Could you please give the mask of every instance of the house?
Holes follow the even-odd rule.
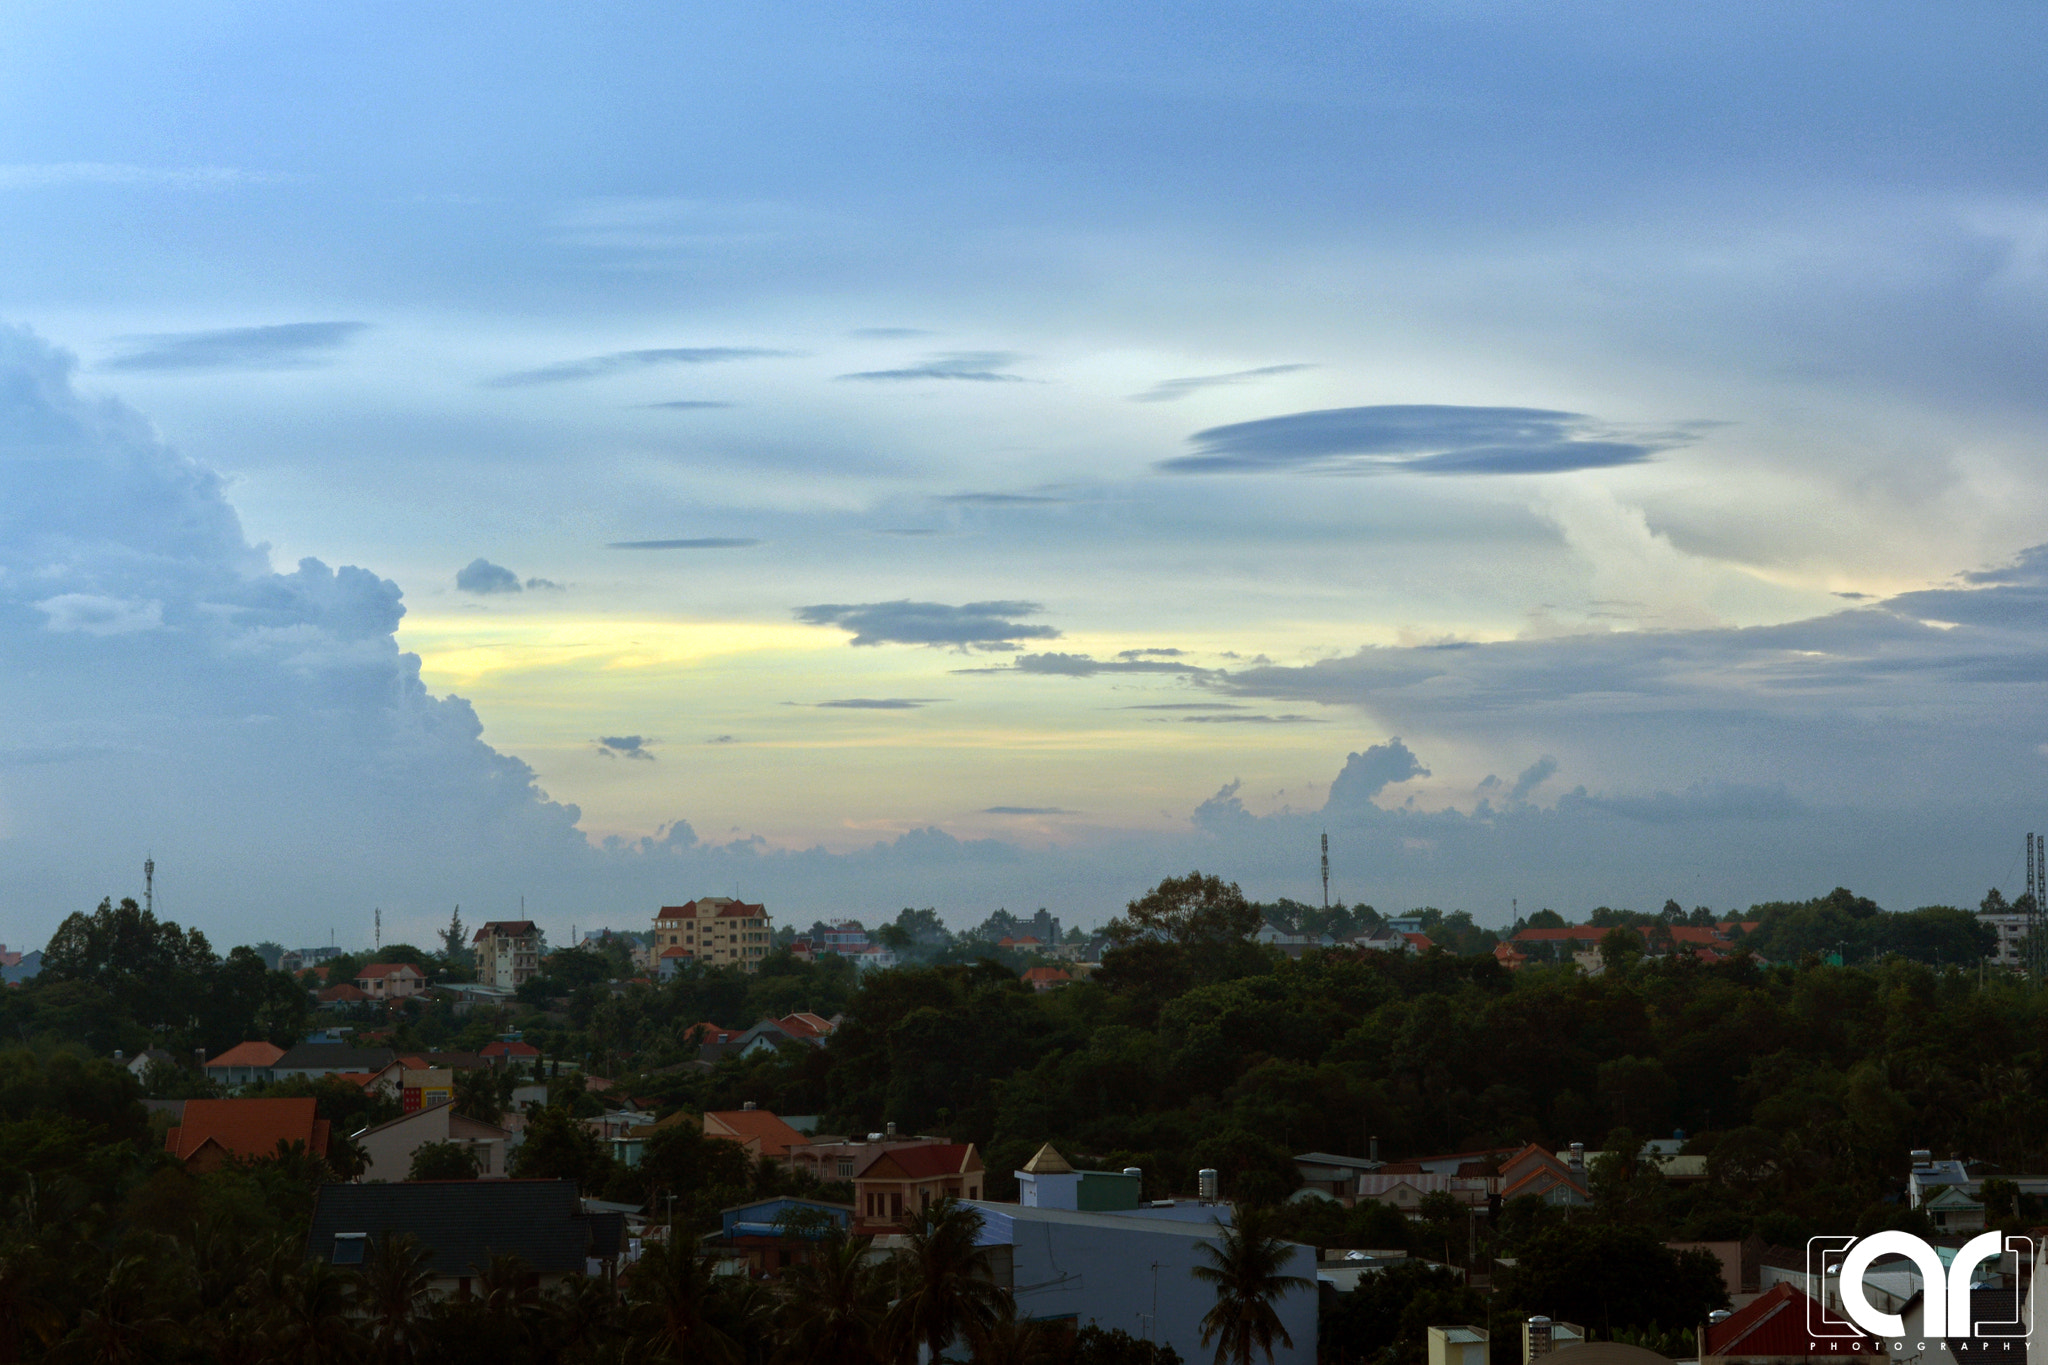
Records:
[[[454,1071],[443,1068],[428,1068],[406,1067],[401,1070],[399,1098],[402,1110],[409,1114],[431,1106],[451,1102],[454,1097]]]
[[[1489,1365],[1490,1335],[1485,1328],[1468,1326],[1436,1327],[1427,1327],[1427,1365]]]
[[[395,1183],[323,1185],[318,1195],[307,1242],[307,1257],[344,1269],[363,1267],[379,1238],[410,1234],[429,1252],[430,1292],[439,1297],[469,1297],[476,1279],[497,1255],[516,1255],[527,1265],[531,1284],[548,1289],[574,1274],[601,1274],[614,1267],[625,1248],[625,1221],[620,1213],[586,1213],[571,1180],[463,1180]]]
[[[473,935],[471,946],[479,984],[513,991],[540,973],[541,933],[532,920],[516,921],[491,921],[480,926]]]
[[[1549,1204],[1561,1206],[1581,1206],[1591,1202],[1582,1145],[1575,1144],[1565,1160],[1535,1144],[1530,1144],[1499,1165],[1498,1192],[1503,1201],[1534,1195]]]
[[[159,1048],[148,1048],[129,1059],[119,1050],[114,1055],[114,1060],[138,1080],[145,1080],[151,1064],[174,1068],[178,1066],[177,1058],[167,1051]]]
[[[274,1064],[285,1055],[285,1049],[263,1041],[248,1041],[236,1045],[204,1064],[204,1071],[208,1079],[226,1088],[233,1088],[270,1080]]]
[[[970,1200],[981,1198],[984,1166],[973,1144],[942,1143],[899,1148],[878,1152],[854,1177],[857,1231],[882,1233],[899,1229],[917,1209],[947,1196]]]
[[[811,1012],[797,1012],[775,1021],[785,1032],[804,1041],[820,1042],[836,1030],[836,1023]]]
[[[538,1062],[541,1055],[538,1049],[522,1041],[500,1039],[486,1044],[479,1054],[485,1064],[493,1067],[511,1064],[530,1066]]]
[[[1699,1365],[1791,1365],[1795,1362],[1828,1360],[1838,1365],[1844,1358],[1886,1356],[1884,1344],[1871,1339],[1845,1324],[1831,1328],[1834,1335],[1817,1337],[1810,1325],[1821,1320],[1821,1307],[1788,1283],[1778,1283],[1761,1293],[1755,1300],[1718,1322],[1707,1324],[1702,1337]]]
[[[1425,1198],[1432,1194],[1449,1194],[1465,1206],[1484,1209],[1492,1192],[1492,1178],[1481,1172],[1463,1175],[1424,1171],[1415,1162],[1386,1164],[1377,1170],[1358,1174],[1356,1193],[1359,1202],[1379,1202],[1410,1216],[1416,1214]]]
[[[772,1277],[790,1266],[807,1263],[819,1242],[847,1232],[852,1225],[852,1206],[780,1195],[721,1210],[721,1230],[704,1238],[706,1244],[725,1253],[724,1260],[745,1260],[750,1273],[758,1277]]]
[[[769,950],[773,931],[772,920],[763,906],[724,897],[706,897],[679,906],[663,907],[656,914],[654,931],[656,959],[661,979],[672,977],[679,966],[695,963],[754,971]]]
[[[347,1043],[300,1043],[276,1058],[270,1067],[270,1079],[281,1080],[296,1076],[317,1079],[324,1076],[348,1073],[372,1073],[380,1071],[394,1060],[395,1054],[389,1048],[358,1048]]]
[[[741,1031],[699,1026],[699,1061],[714,1064],[729,1057],[740,1057],[764,1050],[772,1050],[781,1043],[799,1041],[799,1037],[778,1021],[763,1019],[749,1029]],[[816,1042],[816,1037],[802,1040]]]
[[[983,1220],[976,1244],[988,1253],[989,1270],[998,1284],[1014,1295],[1019,1319],[1067,1321],[1123,1331],[1140,1340],[1172,1347],[1186,1361],[1206,1361],[1214,1355],[1214,1344],[1202,1346],[1200,1323],[1216,1303],[1215,1288],[1194,1277],[1193,1268],[1208,1264],[1220,1230],[1216,1223],[1143,1218],[1125,1214],[975,1201]],[[1274,1344],[1274,1365],[1311,1365],[1317,1358],[1318,1335],[1315,1250],[1290,1243],[1278,1271],[1308,1280],[1312,1288],[1283,1294],[1273,1306],[1292,1345]]]
[[[750,1157],[785,1161],[792,1148],[804,1146],[809,1139],[772,1112],[758,1109],[750,1102],[740,1111],[707,1111],[701,1116],[704,1135],[740,1143]]]
[[[373,1181],[405,1181],[416,1151],[427,1144],[455,1142],[468,1146],[477,1158],[480,1178],[504,1178],[512,1135],[506,1128],[456,1113],[453,1102],[444,1098],[430,1105],[410,1111],[399,1118],[354,1134],[367,1160],[362,1178]]]
[[[866,1140],[826,1137],[790,1150],[788,1164],[825,1182],[848,1182],[877,1155],[884,1151],[921,1146],[947,1145],[947,1138],[924,1136],[897,1136],[890,1124],[890,1132],[869,1134]]]
[[[1026,970],[1020,979],[1036,992],[1043,993],[1069,984],[1072,979],[1071,975],[1063,969],[1047,966],[1037,966]]]
[[[1035,936],[1027,934],[1019,936],[1006,936],[998,940],[996,945],[998,949],[1024,953],[1038,953],[1045,947],[1044,943]]]
[[[367,1002],[372,999],[371,995],[353,984],[343,983],[312,992],[316,1008],[327,1009],[338,1009]]]
[[[329,1121],[316,1118],[316,1101],[311,1098],[287,1099],[197,1099],[186,1101],[179,1123],[166,1131],[164,1149],[194,1171],[212,1171],[234,1160],[260,1159],[277,1155],[281,1147],[297,1144],[313,1157],[326,1157],[329,1141]]]
[[[1304,1187],[1342,1198],[1357,1195],[1357,1178],[1378,1170],[1384,1164],[1376,1159],[1344,1156],[1320,1152],[1295,1155],[1294,1160]]]
[[[1426,951],[1431,944],[1427,937],[1418,930],[1403,931],[1393,927],[1393,922],[1388,922],[1350,940],[1354,946],[1372,951],[1387,951],[1412,954]]]
[[[372,1000],[402,999],[418,994],[427,985],[427,977],[412,963],[376,963],[363,967],[354,978],[354,985]]]

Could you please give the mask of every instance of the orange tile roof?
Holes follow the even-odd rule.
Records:
[[[857,1179],[881,1179],[904,1178],[916,1180],[981,1170],[981,1164],[972,1144],[934,1144],[893,1148],[881,1152],[857,1174]]]
[[[756,1109],[732,1111],[710,1111],[705,1113],[707,1135],[740,1142],[744,1145],[757,1144],[761,1156],[785,1157],[791,1147],[807,1145],[809,1139],[770,1111]],[[712,1121],[728,1130],[724,1132],[713,1131]]]
[[[269,1067],[284,1055],[284,1049],[264,1041],[248,1041],[236,1045],[206,1063],[206,1067]]]
[[[230,1155],[257,1159],[275,1154],[280,1141],[304,1143],[311,1154],[324,1157],[328,1147],[329,1123],[316,1117],[316,1101],[310,1098],[187,1100],[180,1124],[166,1131],[165,1150],[185,1161],[210,1142]]]
[[[414,964],[402,962],[400,963],[379,963],[365,966],[356,973],[356,979],[370,978],[387,976],[403,971],[409,971],[416,975],[424,977],[424,973]]]

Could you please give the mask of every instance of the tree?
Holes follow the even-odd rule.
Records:
[[[430,1292],[432,1284],[431,1254],[412,1234],[386,1235],[376,1238],[368,1263],[361,1272],[360,1306],[370,1320],[372,1357],[384,1365],[396,1365],[414,1358],[421,1322],[432,1301]]]
[[[711,1321],[719,1285],[712,1260],[688,1239],[675,1237],[673,1227],[668,1238],[648,1244],[640,1260],[626,1274],[626,1291],[638,1321],[633,1343],[637,1350],[653,1357],[681,1362],[709,1361],[730,1365],[740,1357],[738,1344]]]
[[[898,1297],[886,1316],[885,1331],[898,1359],[910,1365],[922,1347],[928,1361],[937,1362],[948,1345],[961,1336],[971,1341],[994,1325],[1002,1292],[988,1273],[987,1253],[975,1245],[983,1215],[971,1206],[948,1196],[917,1209],[904,1233],[905,1245],[895,1253],[893,1265],[898,1281]]]
[[[539,1109],[528,1120],[525,1140],[511,1159],[509,1174],[517,1178],[563,1178],[576,1180],[580,1191],[592,1195],[600,1193],[611,1172],[612,1162],[599,1145],[598,1137],[564,1108],[552,1107]]]
[[[1526,1239],[1516,1250],[1516,1265],[1505,1268],[1495,1283],[1499,1301],[1523,1317],[1540,1314],[1581,1324],[1609,1337],[1618,1330],[1703,1322],[1711,1310],[1729,1304],[1718,1261],[1706,1251],[1673,1252],[1650,1230],[1601,1222],[1578,1221],[1546,1227]]]
[[[871,1237],[834,1237],[822,1242],[808,1260],[792,1268],[784,1277],[786,1304],[782,1334],[790,1358],[844,1365],[879,1365],[881,1358],[881,1327],[888,1308],[890,1284],[886,1272],[870,1262]]]
[[[1201,1245],[1209,1264],[1193,1266],[1190,1274],[1215,1288],[1216,1303],[1201,1320],[1201,1344],[1215,1343],[1215,1365],[1250,1365],[1255,1349],[1271,1361],[1275,1340],[1289,1349],[1294,1345],[1274,1305],[1288,1294],[1303,1290],[1314,1292],[1313,1281],[1284,1272],[1292,1246],[1273,1234],[1275,1215],[1268,1209],[1252,1206],[1238,1209],[1232,1226],[1217,1225],[1217,1241]]]
[[[1164,879],[1148,894],[1128,903],[1125,916],[1109,925],[1108,933],[1119,945],[1147,939],[1162,939],[1185,948],[1200,944],[1234,943],[1245,939],[1258,930],[1261,912],[1247,901],[1238,885],[1194,871],[1184,877]]]
[[[1614,972],[1623,970],[1642,957],[1644,943],[1642,934],[1628,926],[1616,926],[1607,930],[1599,941],[1599,952],[1604,970]]]
[[[480,1168],[474,1150],[469,1144],[453,1142],[433,1142],[423,1144],[415,1150],[407,1176],[407,1181],[467,1180],[479,1178]]]
[[[448,928],[437,933],[443,944],[443,958],[455,966],[469,966],[472,957],[467,930],[461,919],[459,903],[454,908]]]
[[[197,929],[185,930],[172,921],[160,921],[129,897],[116,904],[105,898],[91,916],[75,912],[65,918],[45,948],[39,982],[80,981],[106,989],[119,1008],[143,1026],[191,1029],[197,1005],[209,999],[216,959],[205,936]],[[250,954],[260,973],[262,962]]]

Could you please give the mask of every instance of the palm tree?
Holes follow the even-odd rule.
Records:
[[[882,1269],[869,1261],[872,1237],[835,1238],[819,1246],[810,1260],[790,1270],[782,1281],[787,1304],[783,1329],[784,1357],[792,1362],[829,1362],[833,1365],[880,1365],[880,1330],[888,1309],[889,1283]]]
[[[1017,1318],[1014,1298],[1006,1293],[1000,1300],[995,1318],[971,1337],[973,1365],[1051,1365],[1072,1356],[1071,1326]]]
[[[885,1337],[892,1343],[899,1359],[911,1365],[922,1346],[933,1363],[958,1336],[971,1339],[995,1320],[1004,1291],[991,1279],[986,1252],[975,1244],[983,1221],[978,1210],[949,1196],[917,1209],[905,1232],[905,1245],[893,1258],[898,1280],[898,1297],[885,1319]]]
[[[695,1362],[705,1360],[734,1365],[740,1354],[736,1344],[710,1320],[710,1310],[719,1290],[714,1262],[687,1242],[675,1237],[671,1226],[671,1239],[649,1244],[628,1275],[627,1292],[636,1309],[639,1330],[635,1333],[637,1350],[658,1359]]]
[[[361,1273],[361,1303],[371,1325],[373,1358],[388,1365],[399,1365],[416,1355],[421,1320],[429,1306],[432,1281],[431,1254],[412,1234],[384,1235],[376,1241],[371,1259]]]
[[[1310,1280],[1283,1272],[1291,1245],[1273,1234],[1274,1214],[1268,1209],[1250,1205],[1237,1211],[1232,1227],[1218,1223],[1218,1242],[1201,1246],[1210,1263],[1193,1267],[1190,1274],[1216,1287],[1216,1304],[1201,1321],[1201,1344],[1216,1343],[1214,1365],[1251,1365],[1254,1348],[1272,1360],[1275,1339],[1289,1349],[1294,1345],[1273,1304],[1295,1290],[1315,1288]]]
[[[284,1278],[272,1307],[277,1360],[293,1365],[321,1365],[355,1359],[361,1339],[353,1318],[357,1299],[355,1277],[319,1259],[310,1259]]]

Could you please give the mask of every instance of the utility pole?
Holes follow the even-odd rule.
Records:
[[[1322,888],[1322,906],[1326,911],[1329,907],[1329,839],[1325,830],[1321,836],[1321,856],[1320,865]]]
[[[153,881],[154,867],[153,856],[146,855],[144,867],[145,875],[145,912],[153,916]]]

